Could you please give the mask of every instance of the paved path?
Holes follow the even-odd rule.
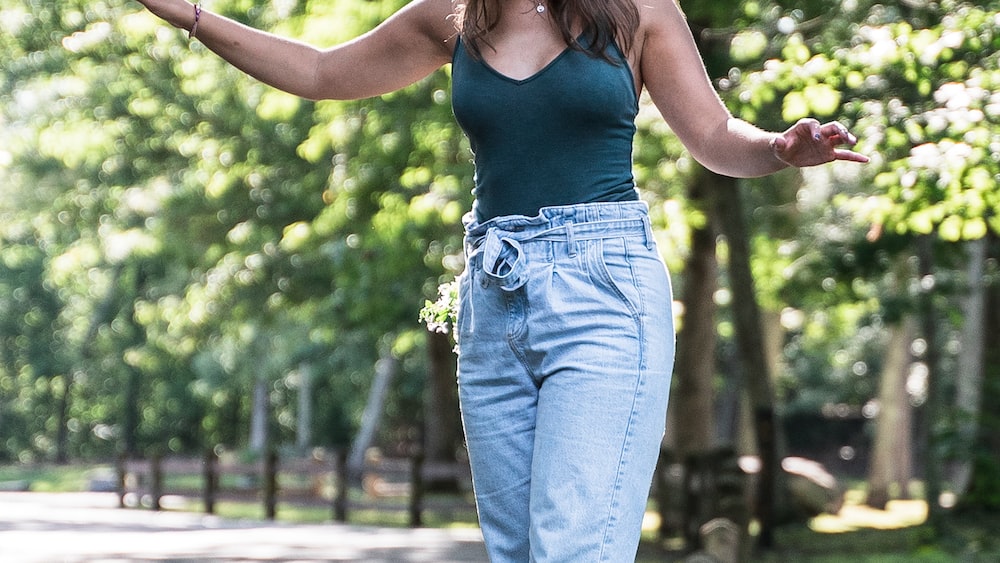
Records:
[[[162,561],[179,562],[246,561],[308,562],[315,561],[362,561],[368,563],[415,562],[456,563],[461,562],[478,563],[487,561],[479,531],[474,529],[412,529],[378,528],[334,524],[300,525],[267,522],[227,520],[201,514],[118,508],[115,493],[0,493],[0,563],[25,563]]]

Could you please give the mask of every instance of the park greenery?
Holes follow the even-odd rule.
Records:
[[[120,455],[195,454],[209,448],[237,451],[373,446],[402,453],[419,444],[435,457],[462,456],[448,323],[454,304],[451,282],[462,270],[461,217],[471,207],[472,155],[451,114],[448,68],[396,93],[357,102],[306,101],[275,91],[235,71],[199,44],[125,0],[0,0],[0,463],[105,461]],[[865,482],[873,507],[913,494],[909,483],[921,481],[934,523],[948,520],[937,498],[968,512],[1000,509],[1000,422],[995,411],[1000,385],[1000,1],[682,1],[712,77],[731,112],[768,129],[782,130],[802,117],[841,121],[857,133],[869,165],[838,164],[743,181],[717,177],[696,165],[644,97],[635,146],[635,173],[674,279],[680,334],[671,416],[686,422],[667,434],[669,448],[689,453],[729,444],[768,461],[786,451],[819,459],[841,477]],[[214,0],[206,7],[262,28],[325,46],[357,36],[397,10],[406,0]]]

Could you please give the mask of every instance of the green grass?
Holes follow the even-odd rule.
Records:
[[[40,464],[0,466],[0,488],[18,488],[25,483],[32,492],[75,492],[88,490],[89,481],[96,476],[113,477],[113,465],[64,465]],[[369,505],[373,508],[352,508],[348,514],[348,521],[353,524],[364,525],[404,527],[410,525],[405,496],[373,499],[360,490],[350,490],[350,501],[356,505]],[[441,510],[425,509],[423,515],[424,525],[431,527],[476,526],[476,514],[470,503],[463,504],[452,497],[430,494],[425,497],[428,505],[449,507]],[[279,521],[295,523],[318,523],[332,521],[332,507],[328,505],[301,505],[279,501],[276,514]],[[255,500],[242,501],[216,501],[215,513],[223,518],[262,520],[266,517],[263,503]],[[201,475],[167,475],[164,481],[164,491],[179,490],[200,490]],[[201,499],[168,497],[163,500],[164,509],[195,512],[205,511]],[[235,476],[228,475],[221,485],[226,488],[236,487],[240,484]]]
[[[0,466],[0,484],[9,488],[21,483],[28,485],[29,491],[40,492],[65,492],[84,491],[88,489],[88,484],[93,477],[100,475],[112,475],[114,471],[113,465],[86,465],[21,464],[21,465]]]
[[[996,519],[993,523],[973,522],[958,523],[960,528],[947,537],[935,539],[930,529],[922,525],[894,530],[863,529],[851,532],[837,533],[818,532],[804,525],[782,527],[776,535],[776,546],[770,550],[761,550],[751,556],[749,563],[995,563],[1000,561],[1000,544],[995,539],[988,542],[965,540],[967,535],[992,534],[991,527],[1000,524]],[[686,554],[664,550],[654,542],[643,542],[636,563],[681,562]]]
[[[807,523],[786,525],[776,530],[774,549],[759,551],[750,558],[751,563],[1000,563],[1000,514],[985,514],[967,515],[956,513],[948,515],[946,528],[938,532],[926,525],[926,503],[919,501],[891,501],[883,511],[862,505],[863,495],[848,493],[846,506],[836,515],[823,515],[812,519]],[[647,535],[640,551],[639,563],[647,563],[683,560],[683,554],[666,550]]]
[[[407,511],[398,509],[399,501],[391,508],[352,508],[348,514],[348,522],[353,525],[389,527],[409,527],[409,516]],[[277,521],[314,524],[333,522],[331,507],[296,505],[289,503],[279,503],[277,510]],[[425,527],[439,528],[476,527],[477,523],[475,511],[469,508],[439,511],[425,509],[423,513],[423,523]],[[216,503],[215,514],[226,519],[264,520],[265,516],[264,508],[260,502],[243,502],[224,501]],[[204,511],[201,501],[192,501],[182,506],[177,506],[172,509],[196,512]]]

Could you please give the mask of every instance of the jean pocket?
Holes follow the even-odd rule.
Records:
[[[469,324],[473,314],[472,291],[472,287],[475,282],[475,269],[467,266],[466,270],[461,274],[457,280],[458,289],[457,296],[454,335],[457,345],[460,345],[463,335],[468,335]]]
[[[642,310],[643,300],[633,263],[632,255],[629,251],[629,242],[625,237],[602,239],[595,246],[596,253],[594,260],[597,281],[603,284],[606,291],[619,299],[630,310],[633,315],[638,316]]]

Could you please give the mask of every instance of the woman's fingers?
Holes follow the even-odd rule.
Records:
[[[852,147],[857,143],[857,139],[843,124],[836,122],[821,123],[815,119],[807,118],[799,121],[783,135],[772,141],[772,149],[778,159],[790,165],[799,167],[812,166],[838,160],[864,163],[870,161],[867,156],[846,148],[836,148],[842,145]]]
[[[830,122],[821,126],[821,134],[832,141],[836,144],[842,144],[853,145],[857,143],[857,139],[845,126],[838,122]]]
[[[836,160],[841,160],[862,163],[866,163],[871,159],[866,155],[845,149],[835,149],[834,154]]]

